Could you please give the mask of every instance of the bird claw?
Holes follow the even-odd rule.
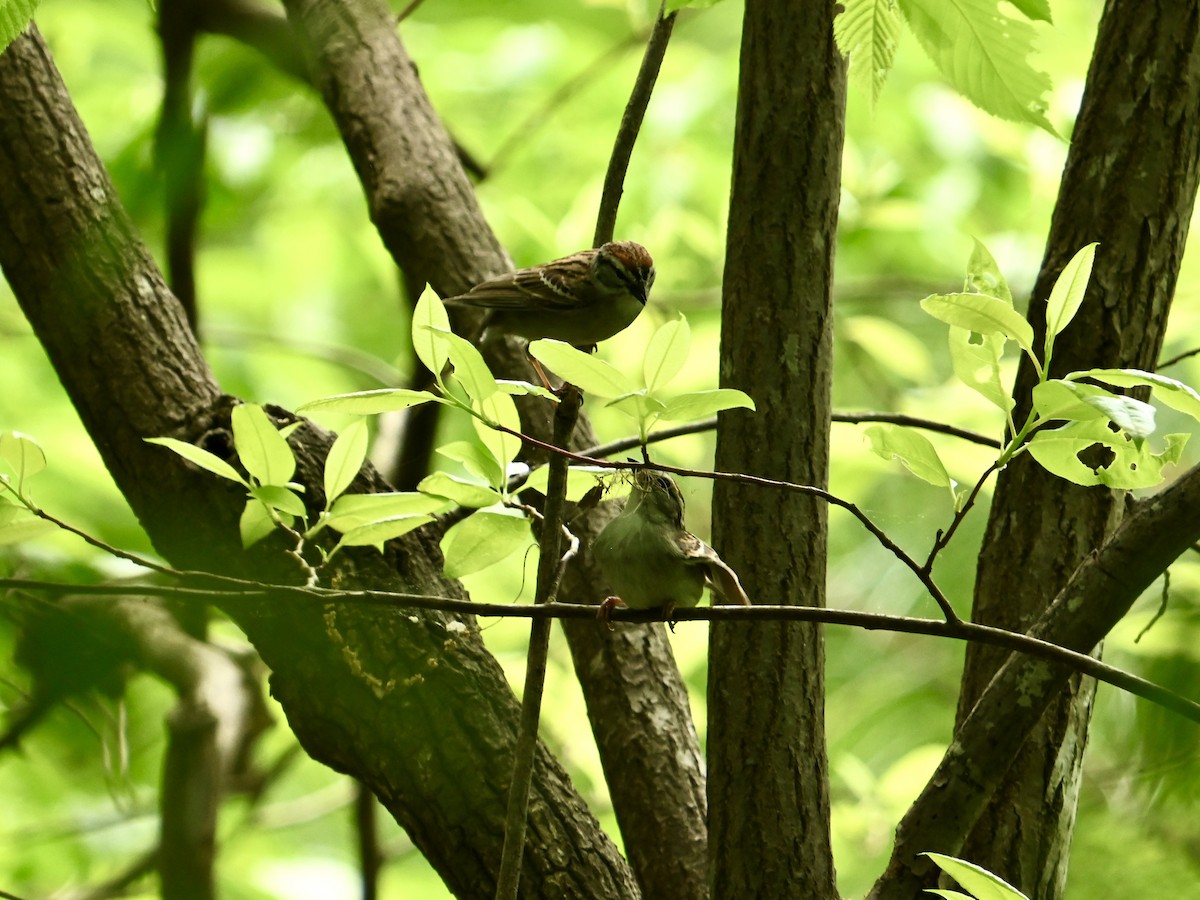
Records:
[[[606,625],[610,632],[615,630],[610,620],[611,611],[618,606],[624,607],[626,604],[617,596],[609,596],[600,604],[597,616],[598,621]]]

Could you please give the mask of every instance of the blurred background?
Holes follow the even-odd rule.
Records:
[[[292,408],[317,397],[405,382],[410,370],[408,325],[397,274],[368,220],[362,192],[330,119],[314,94],[232,39],[205,37],[198,44],[195,114],[208,120],[207,190],[197,261],[200,332],[222,388],[245,399]],[[1022,307],[1038,267],[1067,144],[1043,131],[990,118],[946,87],[910,35],[904,35],[890,80],[875,108],[863,93],[850,94],[837,255],[835,409],[909,413],[1000,436],[1000,413],[953,380],[943,326],[921,313],[917,302],[929,293],[958,290],[975,236],[991,248]],[[486,170],[477,190],[489,220],[518,265],[532,265],[588,246],[608,155],[656,6],[640,0],[439,1],[420,5],[398,30],[453,138]],[[599,355],[634,372],[654,327],[683,312],[693,328],[693,357],[675,384],[680,390],[716,388],[722,270],[742,5],[727,2],[680,15],[625,187],[616,236],[643,242],[659,270],[649,312]],[[57,709],[0,760],[0,889],[36,896],[82,896],[154,844],[165,713],[175,699],[164,685],[144,675],[128,682],[123,698],[84,698]],[[950,736],[963,648],[936,639],[828,628],[828,710],[838,878],[847,898],[863,894],[886,859],[895,823],[937,762]],[[1076,830],[1067,897],[1200,897],[1200,729],[1101,685]],[[153,136],[163,89],[153,10],[141,0],[46,2],[36,17],[94,142],[148,245],[163,259],[163,188],[153,166]],[[299,754],[280,711],[260,747],[261,765],[277,770],[260,798],[230,797],[221,812],[219,871],[224,898],[338,898],[358,895],[351,782]],[[51,460],[33,491],[42,507],[110,543],[146,554],[153,550],[99,460],[5,284],[0,282],[0,425],[36,437]],[[950,496],[871,454],[860,425],[834,424],[832,491],[858,504],[907,550],[921,558],[952,513]],[[1168,612],[1138,641],[1162,601],[1156,585],[1105,644],[1105,659],[1195,697],[1200,663],[1196,564],[1186,557],[1172,569]],[[846,515],[831,513],[830,604],[899,615],[936,615],[915,580]],[[542,731],[616,840],[618,835],[565,644],[555,635]],[[1053,78],[1049,118],[1061,135],[1070,136],[1101,3],[1058,3],[1055,26],[1040,25],[1040,66]],[[33,565],[47,578],[83,564],[117,576],[131,571],[67,534],[2,551],[0,572]],[[386,898],[438,898],[450,895],[391,820],[382,823],[388,860],[380,885]],[[935,573],[960,613],[968,613],[985,507],[970,516]],[[707,631],[701,623],[682,623],[672,639],[704,738]],[[513,559],[467,579],[475,597],[503,603],[529,598],[534,560]],[[1163,358],[1191,349],[1199,331],[1195,253],[1188,251]],[[484,636],[520,690],[529,625],[484,619]],[[18,706],[29,679],[12,660],[15,625],[0,614],[0,710]],[[933,435],[954,479],[969,487],[989,463],[980,447]],[[712,433],[657,445],[659,460],[699,468],[712,467]],[[683,482],[692,531],[708,536],[709,483]],[[593,403],[586,409],[602,442],[627,435],[631,420]],[[1199,367],[1189,359],[1163,372],[1198,385]],[[446,419],[439,441],[469,437],[469,422]],[[232,624],[218,622],[216,638],[244,642]],[[1160,410],[1161,433],[1189,428]],[[143,879],[127,896],[154,896],[154,879]],[[317,417],[334,430],[347,419]]]

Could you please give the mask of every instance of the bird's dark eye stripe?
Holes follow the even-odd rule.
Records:
[[[644,286],[648,285],[653,281],[654,275],[653,267],[647,270],[630,269],[618,260],[608,255],[602,257],[602,264],[607,265],[628,288],[634,293],[638,293]]]

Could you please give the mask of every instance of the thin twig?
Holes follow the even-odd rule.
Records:
[[[830,418],[835,422],[854,424],[869,422],[889,423],[907,427],[917,428],[960,438],[970,442],[996,449],[1002,449],[1003,445],[1001,441],[966,429],[933,420],[903,414],[870,412],[864,413],[834,413]]]
[[[998,463],[991,463],[977,481],[962,507],[957,510],[948,529],[938,532],[937,536],[923,567],[924,571],[931,574],[934,563],[938,554],[947,546],[960,525],[975,503],[984,485],[990,476],[998,467]]]
[[[961,620],[953,621],[906,617],[844,609],[756,604],[749,607],[719,605],[675,610],[675,622],[710,621],[802,621],[861,628],[866,630],[927,635],[987,644],[1043,658],[1096,678],[1200,723],[1200,704],[1140,677],[1079,652],[1017,632]],[[254,589],[233,591],[160,585],[90,585],[44,582],[28,579],[0,578],[0,588],[47,592],[58,595],[140,595],[222,604],[271,596],[291,596],[322,604],[345,603],[401,609],[423,609],[485,617],[544,619],[566,618],[595,620],[595,606],[560,602],[530,605],[491,603],[430,595],[377,591],[347,591],[291,585],[260,584]],[[635,610],[618,607],[612,611],[611,621],[633,624],[661,623],[661,610]]]
[[[593,244],[597,247],[613,239],[616,220],[625,177],[634,146],[664,57],[677,13],[666,14],[666,4],[663,0],[617,134],[603,186]]]
[[[517,900],[528,815],[529,794],[531,789],[552,619],[534,619],[531,628],[519,731],[515,747],[505,824],[505,836],[495,895],[498,900]],[[564,565],[561,553],[568,461],[564,456],[553,456],[550,461],[546,499],[540,541],[540,554],[534,605],[543,606],[554,601]],[[555,411],[552,443],[566,447],[575,428],[583,397],[577,387],[566,385]]]
[[[1160,371],[1198,354],[1200,354],[1200,348],[1195,348],[1179,354],[1157,364],[1154,371]]]

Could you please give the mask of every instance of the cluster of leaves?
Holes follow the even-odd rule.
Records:
[[[1157,451],[1147,439],[1155,432],[1155,408],[1147,402],[1119,393],[1115,389],[1150,388],[1158,401],[1200,422],[1200,394],[1178,380],[1136,369],[1098,368],[1072,372],[1061,378],[1048,377],[1056,337],[1069,325],[1082,303],[1091,274],[1097,244],[1084,246],[1063,269],[1047,300],[1046,329],[1041,358],[1035,353],[1033,326],[1014,308],[1011,292],[989,251],[976,241],[963,292],[928,296],[922,302],[923,310],[949,325],[949,351],[957,378],[1005,412],[1007,438],[994,466],[999,468],[1024,451],[1051,473],[1080,485],[1128,489],[1149,488],[1163,481],[1162,467],[1179,461],[1188,434],[1168,434]],[[918,433],[881,425],[868,431],[874,450],[883,457],[897,459],[915,474],[934,485],[955,488],[932,443]],[[1029,358],[1039,378],[1030,398],[1030,411],[1022,424],[1013,419],[1015,403],[1001,376],[1001,360],[1010,340]],[[1105,461],[1090,466],[1079,455],[1098,447],[1107,451]]]
[[[835,37],[840,51],[851,59],[851,76],[876,101],[894,62],[903,17],[927,54],[954,88],[978,107],[1003,119],[1033,124],[1055,134],[1046,116],[1045,96],[1051,86],[1048,76],[1029,65],[1027,58],[1034,50],[1034,29],[1028,22],[1005,14],[997,0],[847,0],[835,23]],[[1013,0],[1012,7],[1029,21],[1052,21],[1048,0]]]
[[[557,402],[554,392],[530,382],[495,379],[476,346],[452,332],[444,306],[428,292],[418,303],[412,322],[412,338],[418,358],[435,374],[435,390],[382,389],[328,397],[300,407],[303,412],[334,411],[361,417],[437,402],[469,414],[477,440],[451,442],[437,448],[438,454],[462,466],[465,476],[438,471],[421,480],[414,492],[346,494],[367,456],[368,434],[364,419],[356,419],[337,437],[326,460],[324,476],[325,503],[313,522],[308,521],[302,486],[291,481],[297,464],[286,439],[302,422],[279,429],[261,407],[247,403],[234,408],[232,418],[234,444],[246,476],[220,457],[198,447],[169,437],[151,439],[209,472],[244,486],[248,500],[240,522],[243,544],[248,547],[280,527],[306,542],[327,527],[342,535],[328,557],[347,546],[382,546],[385,542],[433,520],[433,515],[460,506],[476,511],[448,529],[442,541],[446,576],[461,578],[527,548],[533,540],[528,517],[534,512],[514,496],[524,490],[545,488],[545,468],[526,478],[528,467],[515,462],[522,440],[514,395],[530,395]],[[687,360],[691,335],[685,318],[662,325],[650,342],[643,363],[644,382],[640,386],[611,366],[559,341],[534,341],[530,352],[561,376],[634,419],[643,445],[658,421],[694,421],[724,409],[754,407],[749,397],[740,391],[724,389],[669,396],[662,393]],[[568,496],[577,500],[607,469],[575,465],[569,475]]]

